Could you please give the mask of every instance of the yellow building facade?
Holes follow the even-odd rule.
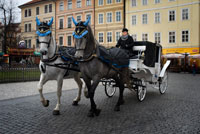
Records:
[[[26,42],[27,48],[36,48],[36,50],[39,50],[39,45],[37,42],[38,35],[36,33],[36,17],[38,17],[42,23],[42,21],[48,21],[52,18],[50,17],[54,17],[54,22],[52,25],[52,35],[55,36],[55,2],[50,0],[33,0],[20,6],[18,7],[21,8],[21,34],[22,40],[24,40]]]
[[[124,19],[123,21],[124,15],[124,0],[95,0],[95,36],[97,40],[101,44],[105,46],[106,47],[111,47],[116,45],[118,39],[119,39],[122,29],[124,25]]]
[[[187,53],[194,54],[199,53],[200,43],[200,0],[126,0],[126,27],[129,29],[129,33],[133,36],[134,40],[141,41],[148,41],[160,43],[163,47],[163,54],[170,53]]]

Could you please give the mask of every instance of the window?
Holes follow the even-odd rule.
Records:
[[[99,24],[103,24],[103,20],[104,16],[103,14],[99,14],[99,20],[98,18],[99,23],[98,21]]]
[[[101,6],[103,5],[103,1],[105,0],[98,0],[98,5]]]
[[[52,4],[49,4],[49,13],[52,12]]]
[[[31,39],[29,39],[28,42],[28,48],[31,48]]]
[[[189,18],[189,9],[182,9],[182,20],[188,20]]]
[[[161,33],[155,33],[155,43],[156,43],[160,44],[161,42]]]
[[[133,34],[132,37],[134,41],[137,41],[137,35],[135,34]]]
[[[81,20],[81,16],[79,16],[81,15],[77,16],[77,22],[80,22]]]
[[[160,23],[160,13],[155,13],[155,23]]]
[[[91,0],[86,0],[86,6],[91,6]]]
[[[59,4],[59,10],[62,11],[64,10],[64,2],[62,0]]]
[[[148,22],[147,14],[143,14],[142,17],[142,24],[147,24]]]
[[[133,15],[132,18],[132,25],[136,25],[137,21],[136,19],[136,15]]]
[[[25,10],[25,15],[23,16],[28,17],[28,10]]]
[[[70,36],[67,37],[68,41],[68,46],[71,46],[72,44],[72,37]]]
[[[36,40],[36,48],[40,48],[39,47],[38,37]]]
[[[86,20],[90,17],[91,21],[93,19],[91,19],[91,14],[87,14],[86,16]],[[91,22],[90,20],[89,24],[91,24]]]
[[[62,46],[63,44],[63,37],[61,35],[59,38],[59,45]]]
[[[134,7],[136,6],[136,0],[130,0],[133,2],[131,4],[133,8]]]
[[[142,4],[145,5],[147,5],[147,0],[142,0]]]
[[[107,42],[112,42],[112,32],[107,32]]]
[[[116,32],[116,43],[120,38],[120,32]]]
[[[185,43],[189,42],[189,31],[187,29],[186,31],[182,31],[182,42]]]
[[[68,0],[68,9],[72,9],[72,0]]]
[[[39,7],[36,7],[36,15],[39,15]]]
[[[29,16],[31,16],[31,9],[29,9],[28,12]]]
[[[28,24],[25,24],[25,32],[28,32]]]
[[[25,45],[27,49],[28,42],[29,41],[25,40]]]
[[[28,32],[31,32],[31,23],[29,23],[28,26]]]
[[[116,3],[120,3],[122,1],[120,0],[116,0]]]
[[[107,4],[112,4],[112,0],[107,0]]]
[[[155,0],[155,4],[161,3],[160,2],[160,0]]]
[[[107,14],[107,21],[108,23],[112,22],[112,13],[110,12],[108,13]]]
[[[63,29],[63,19],[59,19],[59,29]]]
[[[169,21],[175,21],[175,10],[171,10],[170,12],[169,10]]]
[[[175,32],[169,32],[169,43],[175,43],[176,41]]]
[[[81,0],[77,0],[77,8],[81,8]]]
[[[45,5],[45,13],[48,13],[48,5]]]
[[[72,28],[72,17],[68,17],[68,21],[67,19],[68,23],[66,24],[68,24],[68,28]]]
[[[142,34],[142,41],[148,41],[148,34],[146,33],[144,34]]]
[[[122,12],[118,11],[116,13],[116,22],[120,22],[121,20],[121,13]]]
[[[98,35],[99,39],[99,43],[103,43],[104,42],[103,33],[99,33]]]

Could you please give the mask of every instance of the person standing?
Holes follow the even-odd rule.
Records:
[[[129,35],[128,30],[127,28],[123,28],[122,31],[122,35],[118,41],[116,47],[119,48],[124,49],[129,55],[130,56],[131,56],[133,52],[132,47],[134,46],[134,42],[133,38]]]
[[[196,64],[196,60],[194,60],[192,66],[192,70],[194,77],[196,74],[196,69],[197,65]]]

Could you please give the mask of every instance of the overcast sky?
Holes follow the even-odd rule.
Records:
[[[28,2],[32,0],[16,0],[18,11],[19,17],[17,18],[17,22],[20,22],[21,20],[21,9],[18,8],[18,6]]]

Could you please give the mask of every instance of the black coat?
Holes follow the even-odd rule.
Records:
[[[128,34],[128,39],[127,40],[123,40],[120,38],[117,43],[116,47],[119,47],[123,49],[129,49],[133,47],[133,42],[134,44],[133,38],[129,35]]]
[[[128,50],[131,54],[132,52],[132,47],[134,46],[134,42],[132,37],[129,35],[128,34],[128,39],[126,40],[122,40],[121,38],[119,39],[117,44],[116,47],[118,47],[119,49],[119,47],[123,49]]]

